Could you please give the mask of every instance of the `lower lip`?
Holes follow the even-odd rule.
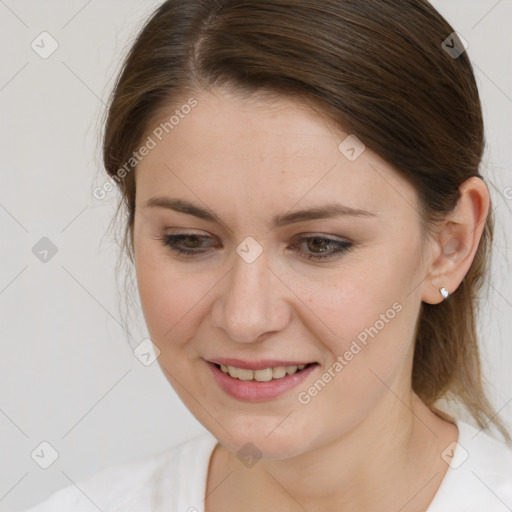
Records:
[[[236,399],[249,402],[256,402],[268,400],[275,398],[279,396],[302,383],[307,376],[317,368],[318,364],[313,364],[297,373],[279,379],[275,379],[266,382],[250,381],[245,381],[231,377],[211,362],[207,361],[207,364],[212,372],[214,379],[222,390],[227,394]]]

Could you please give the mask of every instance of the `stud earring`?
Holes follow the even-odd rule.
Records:
[[[440,292],[443,298],[443,300],[447,299],[449,295],[449,293],[445,287],[442,287],[440,290]]]

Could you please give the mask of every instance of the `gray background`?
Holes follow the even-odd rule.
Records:
[[[114,191],[101,201],[94,198],[91,190],[104,183],[99,150],[100,119],[116,73],[132,39],[145,19],[161,1],[109,0],[26,1],[0,0],[0,138],[1,142],[0,235],[0,511],[23,509],[47,497],[51,493],[104,467],[165,449],[204,431],[179,400],[155,363],[146,367],[133,354],[131,349],[148,335],[140,314],[130,322],[130,344],[121,326],[115,271],[117,248],[108,229],[119,196]],[[506,246],[512,232],[511,116],[512,112],[512,47],[509,24],[512,14],[511,0],[435,0],[434,4],[469,44],[469,55],[474,63],[484,106],[488,146],[482,170],[494,184],[491,191],[498,223],[493,275],[480,326],[484,363],[493,403],[512,427],[512,309],[511,250]],[[30,456],[43,440],[49,442],[59,453],[57,460],[45,471]],[[49,32],[60,46],[49,58],[43,59],[30,46],[43,30]],[[33,254],[33,247],[46,236],[58,250],[44,263]],[[43,447],[44,456],[38,457],[41,464],[50,452]]]

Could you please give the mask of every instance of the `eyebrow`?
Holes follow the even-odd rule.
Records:
[[[271,228],[281,228],[288,225],[305,221],[333,218],[340,216],[367,217],[374,217],[378,214],[370,211],[360,209],[356,209],[337,203],[331,203],[320,206],[291,212],[275,216],[272,221]],[[177,199],[159,196],[147,200],[143,207],[152,208],[163,208],[194,216],[212,223],[225,224],[216,214],[209,210],[182,199]]]

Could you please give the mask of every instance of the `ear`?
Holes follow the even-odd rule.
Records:
[[[451,294],[457,289],[469,270],[476,254],[486,222],[490,205],[490,199],[487,187],[483,180],[477,177],[472,177],[467,180],[459,187],[460,197],[454,209],[441,224],[435,242],[437,243],[431,253],[429,273],[423,284],[422,293],[422,300],[427,303],[438,304],[444,300],[439,289],[444,287]]]

